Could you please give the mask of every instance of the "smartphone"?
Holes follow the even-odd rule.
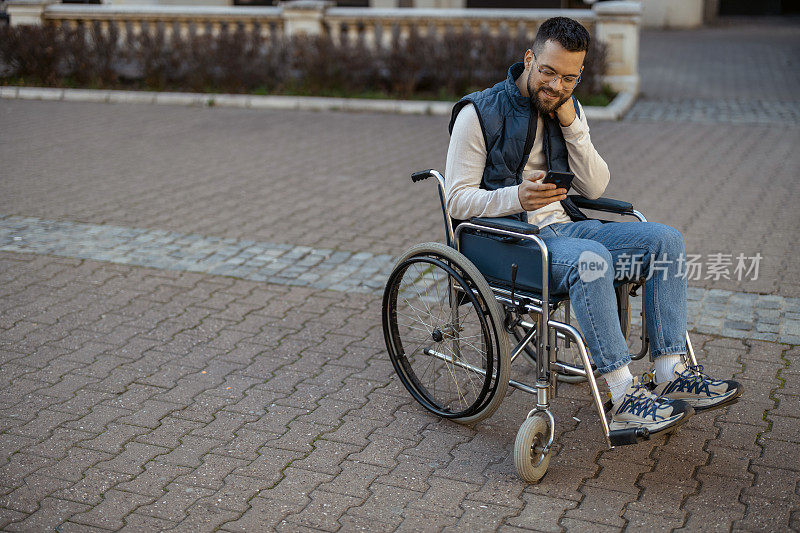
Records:
[[[557,188],[562,188],[568,191],[570,189],[571,183],[574,177],[574,173],[570,172],[565,172],[555,171],[549,170],[546,175],[542,182],[543,183],[554,183]]]

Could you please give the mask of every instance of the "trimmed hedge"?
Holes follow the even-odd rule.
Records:
[[[40,26],[0,27],[0,78],[5,83],[69,87],[114,88],[206,92],[356,96],[456,99],[468,92],[490,86],[503,78],[509,65],[520,60],[530,42],[503,36],[493,37],[485,34],[449,33],[442,37],[420,36],[413,29],[409,39],[401,39],[395,34],[389,47],[372,49],[362,40],[335,42],[328,37],[263,38],[256,32],[245,32],[239,27],[225,27],[215,36],[193,34],[167,38],[161,24],[136,36],[130,33],[122,40],[118,28],[112,24],[106,33],[96,25],[74,29]],[[594,44],[587,57],[582,81],[576,91],[579,97],[602,93],[601,73],[605,71],[605,50],[603,44]]]

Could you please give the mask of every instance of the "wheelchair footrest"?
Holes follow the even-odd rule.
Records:
[[[650,436],[649,428],[643,427],[639,428],[631,428],[609,431],[609,439],[612,446],[618,446],[636,444],[643,440],[649,440]]]

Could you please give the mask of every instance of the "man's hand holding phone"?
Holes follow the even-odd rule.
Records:
[[[542,178],[547,174],[542,170],[523,180],[518,187],[518,197],[523,208],[527,211],[533,211],[541,208],[553,202],[562,200],[566,198],[567,189],[559,188],[553,183],[536,183]]]

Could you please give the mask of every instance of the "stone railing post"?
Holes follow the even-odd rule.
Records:
[[[696,28],[702,25],[710,4],[714,10],[718,9],[718,0],[705,1],[701,0],[642,0],[642,26],[648,28]]]
[[[607,70],[605,78],[605,82],[615,90],[638,93],[640,81],[638,70],[639,44],[641,17],[641,3],[633,1],[610,1],[594,3],[592,9],[596,15],[596,38],[607,45]]]
[[[466,0],[416,0],[413,7],[420,8],[435,8],[458,9],[466,8]]]
[[[286,1],[282,1],[278,4],[282,9],[282,13],[284,32],[285,36],[290,37],[297,34],[316,35],[323,35],[325,31],[324,21],[325,13],[329,7],[335,6],[335,2],[331,0],[290,0]]]
[[[59,1],[60,0],[8,0],[6,3],[6,12],[9,17],[9,22],[10,26],[27,25],[42,25],[44,20],[44,14],[46,7]]]

